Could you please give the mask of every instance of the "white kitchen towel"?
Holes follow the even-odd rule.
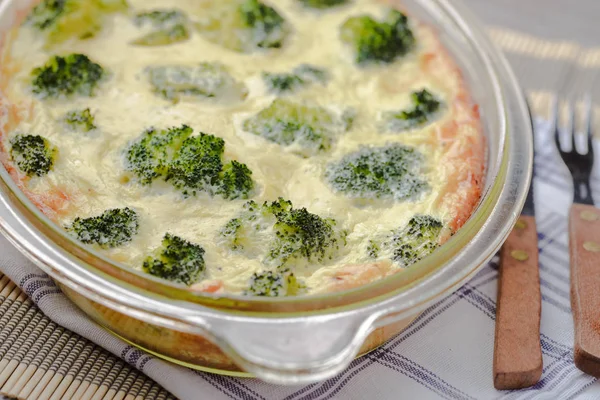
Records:
[[[600,383],[594,384],[595,379],[579,371],[573,364],[572,350],[573,335],[569,296],[569,271],[567,225],[567,212],[572,197],[570,177],[554,148],[548,123],[538,122],[536,127],[538,150],[536,161],[536,207],[539,235],[541,280],[543,301],[541,335],[544,365],[542,379],[533,388],[517,391],[498,391],[493,388],[492,367],[497,280],[497,260],[492,261],[464,286],[425,311],[406,330],[379,349],[353,362],[346,371],[329,380],[305,386],[287,387],[267,384],[254,379],[233,378],[194,371],[162,361],[121,341],[99,327],[65,297],[51,279],[23,257],[4,238],[0,237],[0,269],[26,292],[46,315],[59,324],[100,345],[133,365],[182,400],[203,399],[265,399],[297,400],[322,399],[538,399],[600,398]],[[595,198],[600,200],[600,191],[595,191]]]

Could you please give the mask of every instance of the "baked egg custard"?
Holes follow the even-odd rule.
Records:
[[[203,292],[257,296],[299,296],[354,288],[405,270],[438,248],[467,221],[481,197],[485,160],[485,144],[479,114],[457,65],[439,41],[434,28],[407,14],[396,0],[44,0],[25,10],[17,27],[4,37],[0,77],[1,126],[0,159],[17,184],[44,214],[85,245],[93,247],[115,261],[154,276]]]

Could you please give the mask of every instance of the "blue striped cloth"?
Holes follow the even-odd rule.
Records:
[[[534,387],[518,391],[498,391],[493,388],[492,369],[498,264],[496,258],[464,286],[425,311],[402,333],[377,350],[353,362],[342,374],[326,381],[299,387],[281,387],[250,379],[232,378],[197,372],[163,362],[114,338],[99,328],[55,289],[54,283],[14,251],[0,237],[0,248],[6,249],[0,258],[0,269],[21,286],[48,316],[64,326],[101,345],[144,372],[181,399],[292,400],[335,399],[567,399],[600,399],[600,385],[594,378],[580,372],[573,364],[573,342],[572,317],[570,313],[567,222],[567,212],[571,199],[570,177],[554,148],[548,123],[538,121],[536,129],[538,145],[536,187],[537,216],[539,235],[541,280],[543,301],[541,335],[544,364],[542,379]],[[600,198],[600,192],[595,191],[596,198]]]

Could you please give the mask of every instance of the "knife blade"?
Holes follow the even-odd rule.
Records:
[[[534,148],[533,174],[523,210],[501,251],[499,271],[493,369],[494,387],[501,390],[526,388],[536,384],[541,377],[543,365],[540,340],[541,298],[538,256],[538,240],[535,216],[534,193],[535,159],[535,139]],[[528,106],[531,125],[534,126],[530,106]]]

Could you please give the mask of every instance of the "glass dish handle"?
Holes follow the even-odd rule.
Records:
[[[330,378],[343,371],[357,355],[363,343],[372,329],[375,318],[368,318],[352,316],[316,316],[302,319],[263,320],[263,322],[221,322],[221,326],[212,332],[222,340],[221,347],[234,358],[241,367],[248,372],[265,381],[278,384],[305,384]]]

